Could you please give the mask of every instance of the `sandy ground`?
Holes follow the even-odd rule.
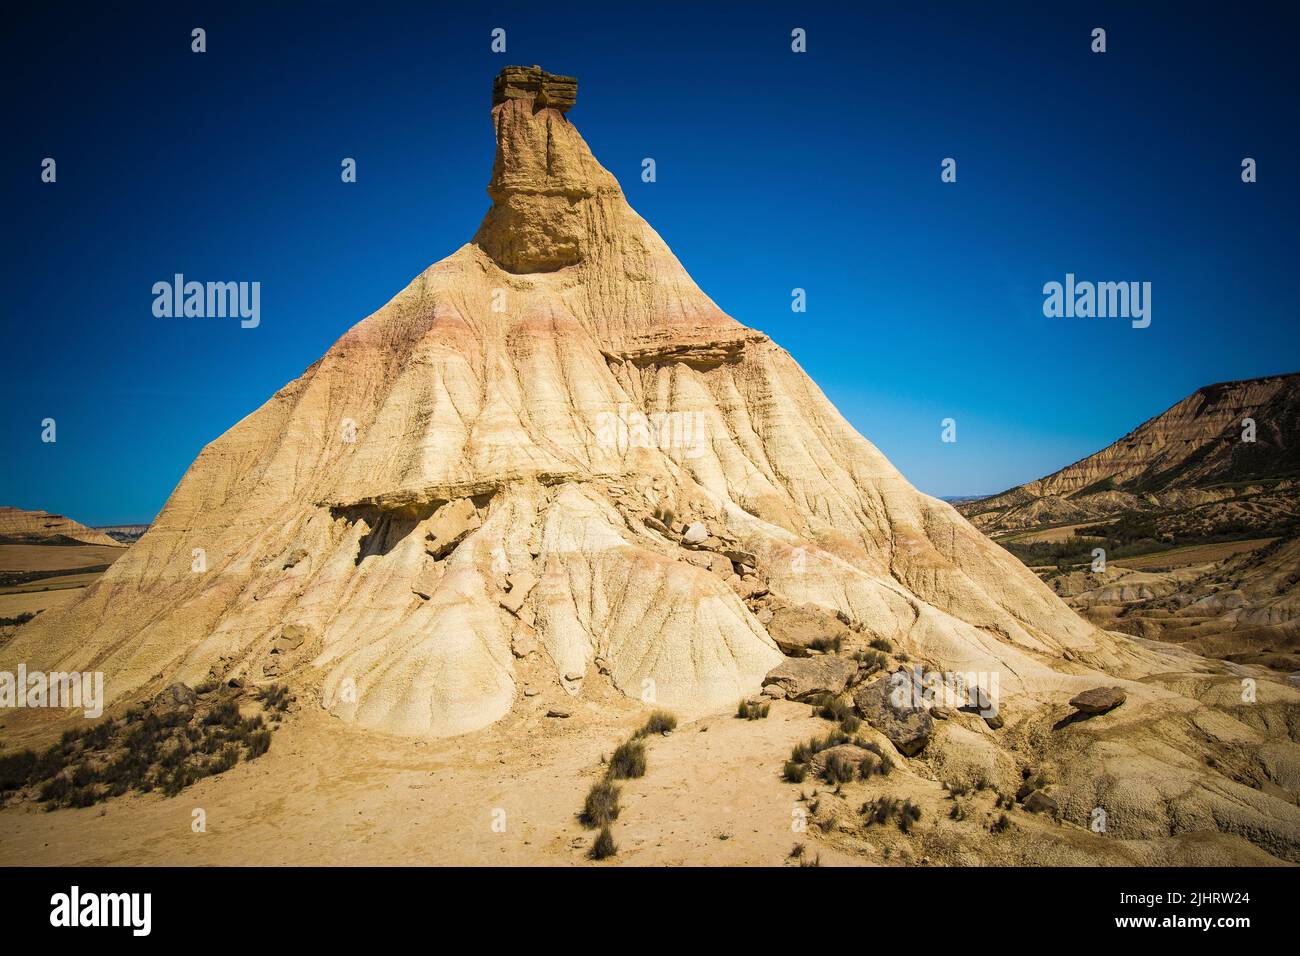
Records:
[[[103,572],[88,572],[86,573],[66,574],[37,579],[18,585],[0,588],[0,594],[32,593],[40,591],[53,590],[79,589],[88,586],[100,577]]]
[[[644,721],[646,710],[629,704],[621,715],[586,713],[569,720],[513,715],[499,726],[462,738],[421,742],[357,732],[308,704],[276,732],[272,749],[263,757],[191,787],[176,798],[134,794],[91,808],[44,812],[33,804],[0,809],[0,865],[165,865],[170,864],[273,865],[584,864],[593,835],[576,818],[587,789],[604,772],[600,760]],[[621,782],[623,810],[615,827],[619,864],[781,865],[796,841],[790,824],[799,788],[779,779],[783,759],[796,741],[827,729],[804,705],[778,703],[768,720],[751,722],[720,714],[680,726],[673,734],[648,739],[648,773],[641,779]],[[206,812],[207,833],[192,832],[192,811]],[[823,863],[834,862],[835,851],[824,850]]]
[[[104,545],[62,545],[0,544],[0,571],[50,571],[111,564],[126,552],[126,547],[112,547]]]
[[[644,722],[648,710],[627,701],[576,702],[571,719],[546,718],[546,704],[528,699],[495,727],[459,738],[423,741],[369,734],[338,722],[311,703],[300,705],[276,734],[267,755],[196,784],[174,798],[133,793],[90,808],[44,812],[39,803],[23,802],[0,808],[0,865],[453,865],[794,866],[790,850],[799,843],[824,866],[935,865],[1219,864],[1274,865],[1280,862],[1237,837],[1195,833],[1165,840],[1129,841],[1102,837],[1017,810],[1010,833],[990,835],[995,793],[986,790],[968,797],[969,820],[949,820],[952,799],[937,782],[899,769],[888,778],[849,784],[839,796],[813,778],[795,786],[780,777],[791,746],[831,728],[806,705],[776,701],[767,720],[747,721],[720,712],[683,723],[672,734],[647,738],[648,768],[644,778],[620,781],[622,810],[613,830],[619,853],[598,864],[585,856],[594,836],[576,818],[587,791],[603,774],[602,759]],[[857,809],[864,799],[885,795],[916,800],[924,809],[923,821],[910,836],[889,825],[863,829]],[[18,747],[28,712],[5,717],[6,751]],[[203,810],[207,832],[193,830],[195,810]],[[828,812],[837,824],[819,830]]]
[[[27,571],[60,571],[85,567],[100,567],[111,564],[125,553],[126,548],[95,545],[0,544],[0,572]],[[82,590],[100,577],[102,570],[79,574],[61,574],[0,587],[0,618],[14,618],[25,613],[33,613],[70,603],[81,595]]]

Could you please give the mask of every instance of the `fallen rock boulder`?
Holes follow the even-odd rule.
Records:
[[[784,691],[786,698],[798,701],[807,701],[827,693],[835,695],[842,693],[857,670],[857,664],[849,659],[832,656],[786,659],[764,677],[763,686],[775,685]]]
[[[522,659],[537,651],[538,647],[533,629],[521,623],[518,627],[519,628],[512,638],[511,645],[511,650],[514,657]]]
[[[294,549],[286,555],[282,567],[284,571],[292,568],[307,558],[308,552],[304,549],[300,547]]]
[[[470,498],[462,498],[445,504],[438,508],[426,525],[426,552],[437,560],[444,558],[453,551],[458,544],[481,524],[476,507]]]
[[[756,555],[752,552],[743,549],[732,547],[722,547],[721,552],[727,559],[738,564],[755,567],[757,563]]]
[[[855,777],[863,761],[869,759],[875,764],[879,760],[872,752],[853,744],[842,744],[820,751],[812,757],[811,764],[814,771],[819,776],[823,775],[827,766],[832,763],[847,764],[852,767]]]
[[[665,536],[671,534],[671,530],[661,521],[657,518],[651,515],[646,515],[641,519],[645,525],[655,531]]]
[[[175,682],[168,686],[155,698],[154,709],[159,712],[194,708],[197,701],[197,694],[195,690],[182,682]]]
[[[1069,704],[1082,713],[1092,715],[1102,714],[1114,709],[1124,703],[1126,699],[1126,694],[1119,686],[1099,687],[1082,692],[1069,700]]]
[[[275,642],[271,651],[272,654],[283,654],[298,649],[305,641],[309,634],[308,630],[304,625],[296,624],[287,624],[282,630]]]
[[[813,605],[804,605],[776,607],[771,610],[771,619],[765,624],[769,634],[783,652],[794,657],[806,657],[811,649],[827,650],[849,637],[850,631],[836,616]]]
[[[509,575],[508,579],[509,589],[507,594],[501,598],[499,602],[502,607],[513,614],[518,615],[529,594],[537,582],[537,577],[529,571],[520,571]]]
[[[934,733],[934,723],[928,711],[913,692],[911,675],[901,670],[889,676],[860,686],[854,694],[854,701],[860,714],[875,728],[884,734],[899,751],[907,756],[914,756],[925,748]]]
[[[424,600],[429,600],[435,592],[442,577],[441,565],[434,564],[421,572],[411,585],[411,591]]]

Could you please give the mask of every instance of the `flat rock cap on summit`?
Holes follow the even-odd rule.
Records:
[[[539,67],[508,66],[504,68],[493,82],[493,107],[509,99],[535,99],[537,107],[555,108],[563,114],[576,102],[577,78],[548,73]]]

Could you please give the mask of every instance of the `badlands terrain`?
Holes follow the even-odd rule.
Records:
[[[760,865],[1271,864],[1300,862],[1300,690],[1265,665],[1221,661],[1084,620],[1030,569],[946,504],[918,492],[844,419],[783,348],[719,310],[626,199],[570,122],[577,81],[534,68],[508,67],[493,83],[491,205],[473,240],[426,270],[264,405],[203,449],[148,532],[75,600],[0,633],[0,670],[102,671],[110,704],[100,725],[39,708],[5,711],[0,729],[0,862],[13,863],[755,864]]]
[[[123,543],[100,530],[92,529],[61,515],[0,506],[0,628],[20,623],[48,608],[62,605],[76,598],[126,551]]]
[[[1300,374],[1208,385],[1103,450],[1049,476],[992,497],[961,502],[958,510],[1038,571],[1055,591],[1087,618],[1109,629],[1180,644],[1203,655],[1259,664],[1290,674],[1300,672],[1300,469],[1296,442],[1300,430]],[[1105,567],[1093,567],[1097,547],[1106,551]]]

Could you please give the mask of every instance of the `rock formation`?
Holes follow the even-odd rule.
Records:
[[[576,78],[551,74],[535,65],[531,68],[521,67],[505,67],[493,83],[493,107],[498,106],[510,99],[529,101],[535,108],[552,108],[563,114],[576,102],[577,84]]]
[[[89,528],[70,518],[37,510],[30,511],[12,507],[0,506],[0,543],[49,544],[79,543],[115,546],[120,546],[120,542],[99,531]]]
[[[1120,514],[1203,509],[1194,531],[1244,521],[1263,525],[1300,518],[1300,491],[1295,482],[1300,473],[1300,373],[1205,386],[1102,450],[1048,476],[991,497],[962,502],[958,509],[983,531],[994,533],[1047,525],[1091,521]],[[1242,440],[1247,418],[1254,422],[1253,441]]]
[[[1300,672],[1300,538],[1289,536],[1224,559],[1165,570],[1140,571],[1112,563],[1103,574],[1082,570],[1050,578],[1048,585],[1089,619],[1102,626],[1141,637],[1177,643],[1202,654],[1289,672]]]
[[[512,67],[496,81],[492,114],[497,140],[488,211],[473,241],[432,266],[260,408],[201,451],[150,530],[76,605],[42,614],[0,649],[0,663],[106,671],[109,698],[142,697],[172,683],[278,675],[343,721],[402,735],[455,735],[483,727],[525,701],[525,686],[546,679],[577,699],[604,687],[686,713],[732,708],[779,665],[837,671],[830,675],[790,674],[781,679],[797,697],[809,682],[843,687],[857,676],[854,661],[831,654],[786,660],[766,628],[778,609],[813,606],[849,624],[855,639],[885,641],[928,670],[1000,675],[999,723],[938,720],[923,758],[1015,785],[1013,751],[1068,754],[1055,797],[1074,818],[1105,800],[1124,835],[1169,834],[1192,824],[1243,833],[1278,855],[1300,858],[1299,749],[1276,730],[1300,691],[1264,679],[1252,709],[1237,703],[1237,680],[1219,665],[1103,632],[1071,612],[1036,576],[943,503],[914,490],[874,446],[854,431],[784,349],[723,313],[696,284],[591,153],[565,114],[576,94],[573,81]],[[1276,793],[1256,790],[1206,765],[1207,734],[1258,754]],[[1073,695],[1102,684],[1122,686],[1129,702],[1107,718],[1052,732]]]
[[[1047,572],[1052,589],[1096,624],[1142,637],[1179,643],[1199,653],[1291,671],[1300,670],[1300,602],[1297,598],[1297,557],[1300,553],[1300,373],[1205,386],[1101,451],[1048,476],[990,498],[963,501],[956,507],[978,527],[1015,546],[1043,537],[1045,529],[1059,529],[1058,542],[1076,532],[1081,550],[1110,543],[1101,536],[1116,533],[1151,550],[1245,537],[1244,553],[1179,561],[1177,551],[1163,567],[1155,554],[1131,569],[1112,548],[1104,571]],[[1055,563],[1031,552],[1025,559],[1040,566]]]

